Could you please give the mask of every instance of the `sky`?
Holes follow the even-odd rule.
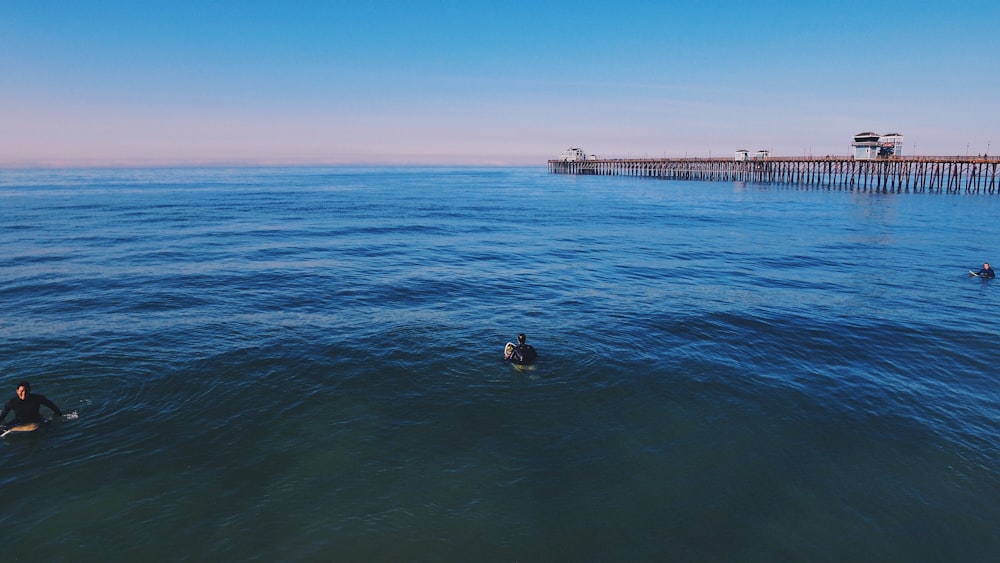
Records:
[[[289,165],[541,165],[571,146],[601,157],[730,157],[737,149],[769,149],[775,156],[848,155],[853,134],[864,131],[904,134],[903,155],[966,155],[1000,151],[1000,3],[994,0],[936,1],[690,1],[465,2],[377,1],[0,0],[0,167]]]

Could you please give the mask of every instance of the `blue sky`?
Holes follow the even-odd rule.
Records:
[[[852,135],[865,130],[904,134],[904,154],[949,155],[1000,151],[1000,3],[991,0],[916,2],[631,2],[281,2],[0,0],[0,166],[107,166],[247,164],[542,164],[571,145],[601,156],[728,156],[738,149],[768,149],[781,156],[848,154]]]

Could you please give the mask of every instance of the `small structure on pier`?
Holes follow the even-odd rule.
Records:
[[[741,149],[736,151],[734,161],[741,162],[749,160],[749,151],[745,149]]]
[[[564,151],[560,157],[560,160],[566,162],[572,162],[583,161],[587,160],[586,152],[579,148],[570,148]]]
[[[855,160],[874,160],[878,155],[880,134],[869,131],[856,134],[852,146]]]
[[[903,135],[896,133],[891,133],[883,135],[871,131],[859,133],[854,136],[854,141],[852,145],[855,160],[865,160],[884,159],[902,156]]]
[[[889,134],[882,135],[879,140],[879,158],[889,158],[902,156],[903,136],[898,133],[887,133]]]
[[[768,159],[770,155],[770,151],[768,150],[763,149],[757,151],[755,157],[756,160],[764,160]]]

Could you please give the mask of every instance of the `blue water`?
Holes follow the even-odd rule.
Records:
[[[986,561],[1000,552],[1000,394],[997,389],[1000,282],[968,277],[984,260],[1000,260],[1000,197],[992,195],[888,194],[766,185],[550,175],[543,168],[491,169],[372,168],[0,171],[0,389],[5,400],[22,378],[70,414],[35,432],[0,439],[0,534],[6,560],[674,561]],[[541,353],[537,365],[521,371],[501,361],[502,346],[521,331]]]

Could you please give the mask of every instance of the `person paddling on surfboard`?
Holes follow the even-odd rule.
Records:
[[[518,345],[514,345],[509,342],[505,348],[504,359],[520,365],[533,363],[537,358],[537,353],[531,345],[526,344],[526,335],[522,333],[517,336]]]
[[[31,386],[26,380],[17,384],[16,395],[5,403],[0,416],[0,425],[12,410],[16,418],[9,424],[0,427],[3,431],[14,430],[35,430],[44,420],[40,413],[40,407],[44,406],[51,410],[56,416],[61,416],[62,412],[54,403],[42,395],[31,393]]]
[[[995,271],[991,268],[989,263],[984,263],[983,268],[973,274],[980,277],[991,278],[995,278]]]

